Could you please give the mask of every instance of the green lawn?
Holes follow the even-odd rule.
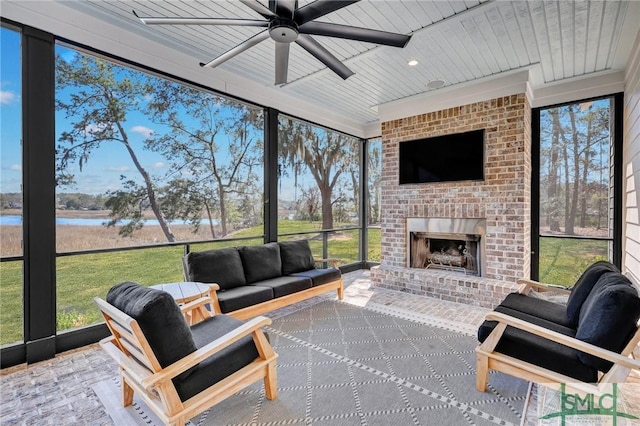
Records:
[[[102,320],[92,301],[94,296],[104,297],[109,288],[118,282],[131,281],[146,285],[183,280],[181,260],[183,248],[179,246],[58,257],[56,262],[57,296],[57,329],[62,330],[95,323]],[[22,340],[22,261],[0,263],[0,343],[5,344]],[[340,258],[342,265],[358,261],[358,231],[338,231],[329,237],[328,256]],[[293,233],[319,230],[322,224],[288,220],[279,222],[280,233]],[[253,245],[262,243],[262,236],[251,240],[195,244],[191,245],[191,250],[195,251],[241,245]],[[308,235],[314,255],[322,257],[322,237],[320,233]],[[262,226],[239,231],[232,237],[248,237],[262,234]],[[379,260],[379,229],[377,233],[377,246],[370,248],[370,252],[377,250],[377,256]],[[304,236],[282,237],[281,239],[306,237]]]
[[[183,247],[162,247],[158,248],[58,257],[56,265],[57,289],[58,330],[62,330],[95,323],[101,320],[92,300],[95,296],[104,297],[108,289],[116,283],[128,280],[147,285],[182,280],[181,257],[183,253]],[[607,258],[607,243],[600,241],[542,238],[540,250],[540,281],[564,285],[573,284],[584,269],[594,261]],[[0,263],[0,343],[4,344],[22,340],[22,261]],[[339,258],[342,265],[358,261],[358,241],[359,231],[338,231],[329,237],[328,256]],[[281,221],[278,226],[282,234],[318,230],[321,225],[307,222],[291,221]],[[380,230],[373,228],[368,231],[368,259],[375,262],[380,260]],[[241,245],[262,244],[261,237],[245,241],[195,244],[190,247],[192,251]],[[318,233],[305,236],[284,237],[280,239],[309,237],[314,256],[322,256],[322,235]],[[262,226],[237,232],[234,237],[261,235]]]
[[[591,264],[598,260],[608,260],[608,242],[606,241],[558,238],[544,237],[540,239],[539,281],[546,283],[568,286],[573,285],[585,269]]]

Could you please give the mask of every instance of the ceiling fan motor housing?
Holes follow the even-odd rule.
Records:
[[[269,32],[270,36],[274,41],[284,43],[290,43],[295,41],[298,37],[298,26],[293,20],[279,17],[272,20],[269,25]]]

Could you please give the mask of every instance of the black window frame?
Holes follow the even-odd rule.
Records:
[[[544,106],[532,108],[531,128],[532,150],[531,207],[531,240],[530,279],[539,281],[540,219],[540,114],[542,110],[560,107],[578,103],[607,99],[612,99],[613,109],[612,132],[611,136],[613,153],[613,225],[612,236],[606,239],[612,242],[612,263],[618,267],[622,268],[623,220],[622,216],[623,206],[623,181],[624,177],[623,164],[623,139],[624,93],[619,92],[605,95]],[[564,236],[559,238],[586,238],[578,237]]]

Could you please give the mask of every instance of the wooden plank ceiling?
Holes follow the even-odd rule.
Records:
[[[373,0],[356,3],[322,17],[320,21],[370,28],[414,35],[404,50],[355,41],[316,36],[317,40],[357,74],[344,81],[294,43],[291,47],[288,83],[278,90],[306,99],[363,123],[377,120],[375,106],[429,91],[427,82],[439,79],[444,80],[446,87],[526,67],[536,67],[544,84],[612,69],[628,3],[608,1],[457,1]],[[238,1],[147,1],[93,0],[89,2],[68,2],[113,24],[134,28],[145,36],[166,43],[168,56],[174,48],[193,55],[193,68],[221,54],[263,29],[250,27],[176,25],[143,26],[131,12],[135,9],[140,15],[172,17],[203,17],[260,19],[259,15]],[[222,64],[220,68],[271,87],[274,81],[274,41],[268,39]],[[420,62],[414,68],[406,65],[411,58]],[[299,0],[300,7],[310,2]]]

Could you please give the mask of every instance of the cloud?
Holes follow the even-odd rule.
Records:
[[[122,165],[123,166],[107,166],[103,168],[104,171],[111,172],[119,172],[117,173],[125,172],[130,170],[130,168],[131,167]]]
[[[145,137],[149,137],[153,135],[154,131],[146,126],[138,125],[137,126],[133,126],[131,129],[132,132],[138,133]]]
[[[99,123],[95,124],[90,124],[86,126],[84,130],[86,134],[91,135],[101,132],[108,128],[108,124],[106,123]],[[113,130],[114,126],[112,126]]]
[[[13,164],[10,166],[10,170],[17,171],[21,171],[22,169],[20,164]]]
[[[163,162],[157,162],[152,165],[152,168],[157,169],[161,169],[165,167],[165,163]]]
[[[17,97],[15,93],[10,91],[0,91],[0,104],[5,105],[7,105],[13,102],[13,101],[17,99]]]

